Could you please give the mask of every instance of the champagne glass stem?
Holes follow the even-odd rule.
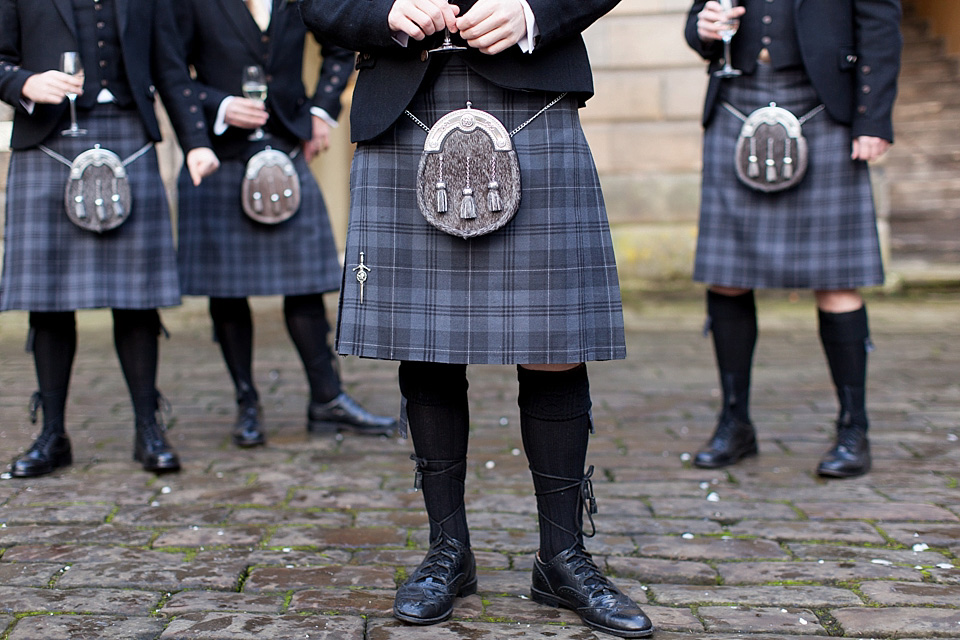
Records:
[[[77,131],[78,127],[76,115],[76,103],[75,105],[76,97],[73,93],[68,96],[70,112],[71,120],[70,131]]]

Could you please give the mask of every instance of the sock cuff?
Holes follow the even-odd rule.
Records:
[[[866,342],[869,337],[868,317],[865,305],[854,311],[837,313],[828,312],[818,309],[819,330],[821,339],[824,343],[839,343]]]

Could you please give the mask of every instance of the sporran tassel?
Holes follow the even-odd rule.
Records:
[[[750,154],[748,157],[748,162],[747,173],[750,178],[757,178],[760,174],[760,169],[758,163],[758,158],[756,148],[756,140],[754,137],[750,137]]]
[[[438,214],[442,214],[448,212],[448,200],[445,182],[439,180],[436,184],[436,209]]]
[[[499,184],[495,181],[491,181],[488,185],[488,192],[487,196],[488,204],[488,210],[491,212],[501,212],[502,206],[499,191]]]
[[[774,142],[772,138],[768,139],[766,165],[766,181],[773,184],[777,179],[776,162],[773,157],[774,148]]]
[[[785,180],[790,180],[793,176],[793,160],[791,156],[791,142],[788,137],[785,141],[785,155],[783,159],[782,175]]]
[[[463,219],[474,219],[477,217],[476,210],[476,205],[470,180],[470,158],[467,159],[466,181],[466,185],[462,191],[463,198],[461,203],[460,216]]]

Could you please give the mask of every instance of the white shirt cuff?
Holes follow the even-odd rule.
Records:
[[[534,50],[537,36],[539,35],[539,31],[534,14],[527,0],[519,0],[523,8],[527,27],[527,35],[518,42],[517,44],[524,53],[532,53]]]
[[[24,98],[21,98],[20,102],[28,114],[32,115],[34,111],[36,104],[33,100],[28,99]]]
[[[330,116],[330,115],[325,109],[315,106],[311,106],[310,111],[311,115],[321,118],[325,122],[332,128],[338,128],[338,122]]]
[[[214,135],[220,136],[227,130],[228,126],[225,122],[225,112],[229,102],[233,100],[236,96],[228,96],[222,100],[218,109],[217,116],[212,129]]]

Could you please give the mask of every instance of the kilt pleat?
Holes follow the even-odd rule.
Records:
[[[244,297],[254,295],[297,295],[334,291],[340,286],[341,268],[326,207],[319,188],[302,154],[298,154],[293,160],[301,182],[301,206],[296,214],[284,222],[274,225],[263,224],[250,219],[242,210],[240,193],[245,164],[239,160],[225,160],[217,172],[203,181],[199,187],[194,187],[184,171],[179,179],[178,257],[181,286],[184,294],[220,297]]]
[[[156,153],[153,149],[126,166],[132,195],[132,208],[127,222],[103,235],[81,229],[68,220],[64,208],[64,195],[70,169],[37,148],[12,151],[8,176],[3,274],[0,280],[0,310],[61,311],[102,307],[140,309],[178,305],[180,298],[172,230],[165,190],[161,181]],[[69,160],[97,144],[126,159],[150,140],[136,111],[121,110],[112,105],[98,105],[95,109],[78,113],[79,126],[88,129],[88,135],[72,138],[54,135],[44,144]]]
[[[831,119],[824,111],[804,123],[802,131],[808,142],[809,155],[808,172],[799,186],[777,193],[761,193],[744,186],[736,177],[733,158],[742,122],[719,105],[704,137],[702,194],[694,279],[708,284],[744,288],[795,288],[835,290],[882,284],[883,272],[868,163],[850,160],[852,137],[850,128]],[[800,70],[777,71],[760,64],[755,75],[726,80],[721,97],[745,114],[773,102],[800,117],[821,103],[805,73]]]
[[[576,101],[568,96],[512,137],[521,167],[522,197],[516,217],[497,232],[466,240],[443,233],[428,224],[419,211],[416,194],[417,169],[426,132],[405,116],[390,131],[372,142],[358,145],[350,175],[352,200],[336,348],[342,353],[381,359],[490,364],[561,363],[625,358],[623,321],[615,256],[596,169],[581,128]],[[545,106],[555,95],[502,90],[481,78],[452,58],[428,90],[420,92],[408,109],[428,126],[449,111],[465,107],[466,100],[498,117],[510,131]],[[356,276],[362,253],[368,272],[362,287]]]

